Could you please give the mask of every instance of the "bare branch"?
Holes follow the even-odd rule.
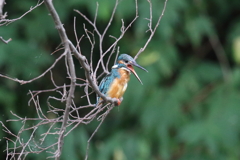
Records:
[[[0,19],[0,26],[7,25],[9,25],[11,23],[21,19],[26,15],[31,12],[38,7],[43,4],[44,1],[39,2],[41,1],[39,0],[38,1],[38,3],[33,7],[31,6],[29,10],[19,17],[14,19],[4,19],[6,18]],[[6,16],[7,15],[3,16],[6,17]]]
[[[52,3],[52,0],[45,0],[46,7],[47,7],[55,23],[55,25],[57,29],[62,42],[64,44],[66,55],[67,60],[67,64],[65,64],[69,66],[69,68],[71,84],[67,98],[66,103],[66,107],[64,115],[63,120],[62,126],[60,130],[60,135],[58,141],[58,149],[55,154],[55,158],[56,160],[60,159],[60,157],[63,145],[64,132],[65,132],[71,106],[72,99],[74,98],[74,92],[76,84],[76,76],[75,69],[71,53],[68,41],[69,41],[64,28],[56,11]]]
[[[0,40],[4,42],[6,44],[7,44],[13,39],[9,38],[8,40],[4,40],[2,36],[0,36]]]
[[[149,6],[150,10],[149,8],[150,13],[148,14],[150,14],[150,18],[146,20],[149,20],[148,26],[149,28],[150,29],[145,32],[150,31],[152,33],[153,32],[152,29],[152,5],[151,0],[147,0],[149,4]]]
[[[157,22],[153,30],[151,29],[153,28],[150,28],[152,26],[152,22],[151,18],[152,20],[151,16],[152,18],[152,13],[150,13],[150,18],[149,22],[150,20],[149,24],[149,29],[151,32],[151,33],[147,41],[144,46],[145,47],[140,48],[140,49],[136,55],[135,55],[134,59],[137,59],[138,57],[146,48],[154,35],[156,31],[156,30],[158,27],[163,16],[164,15],[168,0],[165,0],[163,9],[160,16],[159,17]],[[150,5],[150,11],[152,11],[152,5],[151,0],[148,0],[148,1]]]
[[[0,19],[4,18],[3,17],[3,7],[5,3],[5,0],[0,0]]]
[[[53,64],[44,72],[40,75],[39,76],[27,81],[16,79],[18,78],[13,78],[0,74],[0,77],[6,78],[19,83],[22,84],[20,85],[30,83],[42,77],[48,73],[48,72],[52,70],[52,68],[54,68],[58,61],[64,56],[66,55],[64,54],[63,54],[58,58],[57,58]]]

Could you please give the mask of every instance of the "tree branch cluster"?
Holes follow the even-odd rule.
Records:
[[[108,35],[115,40],[108,49],[103,50],[103,45],[106,34],[111,25],[114,16],[119,3],[120,1],[116,0],[111,16],[107,25],[102,34],[98,29],[96,22],[98,13],[98,8],[99,4],[97,2],[95,16],[93,22],[81,12],[77,10],[73,10],[76,12],[86,20],[94,29],[94,31],[89,31],[83,23],[85,34],[78,38],[75,23],[76,19],[74,19],[74,31],[77,43],[76,47],[67,36],[65,29],[51,0],[45,0],[43,1],[38,1],[37,5],[31,8],[20,17],[12,20],[4,19],[0,19],[0,26],[9,24],[20,19],[27,14],[31,12],[45,2],[45,4],[54,22],[59,34],[63,48],[61,48],[63,51],[50,67],[40,75],[30,80],[21,80],[0,74],[0,77],[5,78],[23,84],[31,83],[38,79],[42,78],[49,72],[51,76],[51,81],[55,88],[46,90],[32,91],[28,91],[31,96],[28,105],[33,104],[37,114],[37,118],[31,118],[21,117],[14,113],[12,113],[16,118],[7,121],[19,121],[23,123],[22,127],[17,134],[13,133],[1,122],[4,132],[14,137],[16,140],[6,138],[6,151],[9,159],[24,159],[30,153],[35,153],[37,154],[46,151],[50,154],[49,158],[53,158],[59,160],[60,158],[65,137],[81,124],[88,124],[96,118],[100,121],[98,126],[88,140],[87,150],[85,159],[88,159],[88,151],[91,140],[98,130],[106,117],[114,107],[117,101],[118,100],[107,97],[100,92],[98,88],[97,81],[100,77],[109,72],[108,67],[111,58],[115,53],[115,62],[119,52],[119,47],[117,45],[127,31],[139,17],[138,12],[138,2],[135,0],[135,16],[129,24],[125,25],[124,20],[122,20],[122,25],[120,29],[121,33],[118,37]],[[70,84],[67,85],[57,86],[54,80],[52,70],[59,61],[65,57],[65,64]],[[150,13],[150,17],[148,18],[149,24],[148,26],[151,33],[146,43],[139,51],[136,55],[135,59],[144,51],[154,35],[164,13],[166,8],[167,0],[166,0],[161,14],[156,24],[152,28],[152,4],[151,0],[148,0]],[[74,101],[74,94],[76,86],[84,87],[85,94],[81,97],[87,99],[88,105],[77,107]],[[39,100],[41,93],[46,93],[57,92],[59,97],[50,96],[47,98],[48,112],[44,113],[41,108]],[[84,36],[88,39],[91,45],[90,61],[81,53],[81,41]],[[95,106],[90,100],[89,95],[92,93],[97,93],[106,103],[106,105]],[[99,49],[100,58],[95,68],[93,68],[92,60],[93,56],[93,50],[96,46],[95,39],[99,39],[98,49]],[[73,59],[76,58],[85,72],[85,78],[84,76],[80,78],[76,77],[75,65]],[[39,135],[40,139],[36,140],[34,135],[37,133],[37,129],[41,126],[44,126],[48,128],[46,132]],[[47,146],[45,145],[47,136],[54,136],[58,137],[56,142]],[[65,104],[65,109],[61,109],[58,107],[51,105],[50,100],[58,101]],[[24,141],[21,137],[23,132],[31,133],[28,140]],[[86,115],[80,116],[81,109],[92,108]],[[101,66],[103,73],[97,78],[97,72]],[[34,126],[30,126],[25,125],[28,121],[33,122]],[[53,114],[56,118],[49,118],[47,114]],[[105,64],[103,58],[108,55],[108,60]],[[0,38],[4,43],[9,43],[8,42],[1,37]],[[13,145],[13,147],[9,147],[10,141]],[[93,32],[97,33],[96,38]],[[82,83],[77,83],[79,79]],[[59,129],[59,123],[61,126]]]

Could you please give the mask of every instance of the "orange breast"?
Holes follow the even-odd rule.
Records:
[[[130,73],[127,71],[123,69],[119,69],[120,77],[121,78],[116,78],[111,85],[109,91],[107,93],[108,96],[112,98],[115,98],[120,99],[122,97],[126,90],[128,81],[130,80]]]

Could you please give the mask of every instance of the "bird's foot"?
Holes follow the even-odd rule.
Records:
[[[121,103],[120,99],[118,99],[117,104],[118,107]]]
[[[114,105],[117,106],[119,106],[121,103],[123,99],[124,98],[118,98],[120,99],[116,98],[113,98],[115,103]],[[116,100],[116,101],[115,102],[115,100]]]
[[[119,106],[121,103],[123,99],[123,97],[122,97],[119,99],[118,100],[117,106]]]

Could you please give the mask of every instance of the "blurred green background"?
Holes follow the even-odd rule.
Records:
[[[146,50],[141,54],[137,60],[141,65],[148,69],[149,73],[137,69],[137,73],[143,82],[143,86],[137,82],[136,77],[132,77],[127,91],[124,96],[124,100],[121,106],[112,110],[91,142],[88,159],[96,160],[240,160],[240,154],[240,28],[240,0],[227,1],[221,0],[169,0],[165,13],[155,35]],[[9,44],[0,43],[0,73],[8,76],[26,80],[33,78],[46,70],[60,53],[51,54],[61,42],[52,20],[43,4],[21,19],[7,26],[0,27],[0,34],[4,39],[13,38]],[[36,117],[35,108],[27,104],[30,97],[27,93],[31,90],[53,89],[49,73],[46,76],[30,84],[22,85],[4,78],[0,78],[0,119],[16,134],[23,123],[17,122],[7,123],[6,119],[15,118],[9,113],[12,111],[22,117]],[[55,5],[70,39],[75,43],[73,28],[73,20],[75,15],[77,22],[76,26],[79,37],[83,34],[83,23],[92,31],[91,26],[72,9],[78,9],[91,19],[95,16],[96,0],[70,0],[66,1],[54,0]],[[139,0],[139,18],[119,43],[121,53],[127,53],[134,56],[147,40],[150,32],[146,33],[149,14],[149,9],[147,1]],[[62,159],[76,160],[84,157],[88,138],[100,122],[96,120],[88,125],[80,125],[65,138]],[[131,22],[135,15],[134,1],[121,0],[108,34],[115,36],[120,35],[121,19],[123,18],[126,25]],[[8,1],[4,8],[4,12],[8,12],[8,19],[17,18],[28,10],[30,6],[34,6],[36,2],[29,0],[23,1]],[[111,0],[100,0],[97,24],[102,33],[108,22],[115,2]],[[52,71],[57,85],[69,84],[66,76],[64,60],[61,60]],[[164,0],[152,0],[153,6],[153,23],[155,24],[164,4]],[[86,105],[86,99],[79,98],[83,95],[83,88],[76,87],[75,100],[77,106]],[[40,102],[44,112],[48,109],[46,101],[47,97],[54,95],[60,97],[57,93],[42,93],[40,97]],[[87,38],[82,38],[82,53],[88,57],[91,49]],[[45,152],[40,154],[30,154],[27,159],[42,160],[51,154]],[[6,148],[5,136],[10,136],[1,131],[0,135],[1,151]],[[104,50],[114,41],[107,36],[104,40]],[[78,77],[82,76],[83,72],[76,59],[75,63]],[[94,65],[98,60],[99,54],[97,45],[94,51]],[[65,104],[52,101],[52,105],[57,105],[63,109]],[[5,159],[6,152],[0,152],[1,159]],[[25,133],[23,138],[27,138],[30,133]],[[96,96],[92,95],[92,104]]]

